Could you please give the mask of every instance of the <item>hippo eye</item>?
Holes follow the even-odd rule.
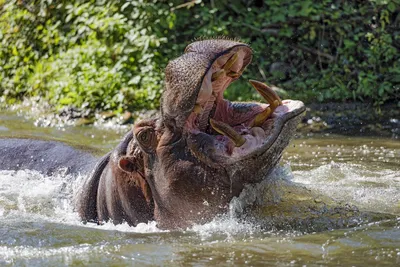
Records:
[[[148,130],[144,130],[139,132],[137,137],[140,142],[144,144],[147,144],[148,143],[150,138],[150,134]]]
[[[143,128],[136,132],[136,140],[137,140],[140,147],[144,152],[148,153],[152,153],[157,145],[157,141],[155,132],[153,128],[151,127],[143,127]]]

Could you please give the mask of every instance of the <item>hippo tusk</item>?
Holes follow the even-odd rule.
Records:
[[[271,88],[267,85],[261,82],[253,80],[249,80],[250,84],[256,89],[265,100],[269,103],[272,110],[272,112],[280,105],[282,105],[282,101],[276,92]]]
[[[246,140],[243,136],[238,133],[229,125],[223,122],[212,119],[210,119],[210,123],[213,129],[219,133],[227,137],[231,140],[232,140],[236,147],[241,147],[246,141]]]
[[[238,52],[237,52],[231,56],[224,65],[223,68],[225,71],[229,71],[232,67],[237,61],[239,57]]]
[[[237,52],[230,57],[222,67],[221,69],[217,71],[212,74],[211,81],[213,82],[217,80],[222,76],[226,76],[225,75],[231,78],[235,79],[241,76],[241,73],[235,72],[236,71],[231,71],[231,69],[236,62],[238,61],[239,57],[239,53]]]
[[[262,126],[263,123],[269,118],[273,111],[272,110],[270,107],[267,107],[265,110],[255,116],[251,124],[250,122],[250,127],[258,127]]]
[[[200,104],[196,104],[194,107],[193,111],[194,113],[199,115],[200,114],[203,112],[203,109],[201,105]]]

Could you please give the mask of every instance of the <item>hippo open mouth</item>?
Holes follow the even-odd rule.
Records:
[[[294,133],[305,107],[301,101],[281,100],[275,92],[265,84],[255,81],[250,81],[251,85],[263,96],[267,103],[231,102],[223,98],[223,93],[232,82],[239,78],[247,65],[252,61],[252,50],[248,45],[237,41],[221,38],[196,41],[187,46],[183,55],[169,62],[165,70],[165,86],[162,96],[160,113],[159,117],[136,123],[132,132],[128,134],[116,149],[102,158],[85,184],[80,204],[80,215],[83,220],[102,222],[110,219],[115,223],[127,222],[132,225],[152,219],[156,220],[158,227],[170,229],[188,227],[196,223],[208,222],[216,215],[227,211],[229,203],[233,197],[238,196],[247,183],[256,183],[266,178],[276,165]]]
[[[233,163],[239,160],[262,153],[268,149],[279,135],[284,124],[289,120],[301,114],[306,109],[301,101],[286,100],[282,101],[278,95],[267,85],[251,79],[250,84],[257,90],[266,101],[266,104],[256,103],[233,103],[223,98],[223,93],[232,82],[239,78],[247,65],[252,61],[252,50],[246,45],[235,46],[229,51],[217,57],[208,69],[204,77],[193,109],[186,121],[184,129],[189,136],[188,143],[194,155],[212,164]],[[189,53],[194,49],[189,46],[185,52]]]

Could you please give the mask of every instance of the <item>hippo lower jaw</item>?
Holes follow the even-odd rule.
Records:
[[[293,135],[293,129],[286,131],[284,126],[288,123],[292,121],[297,125],[305,108],[304,104],[300,101],[288,100],[284,100],[282,103],[260,127],[247,127],[243,125],[237,126],[231,129],[227,127],[228,134],[224,132],[220,134],[202,132],[195,128],[188,131],[188,144],[193,154],[197,156],[199,159],[210,158],[213,164],[234,164],[241,160],[254,157],[264,153],[269,150],[273,144],[280,135],[289,136]],[[235,146],[235,138],[244,140],[244,143],[239,146]],[[210,118],[211,122],[214,119]]]
[[[293,132],[282,132],[286,123],[302,114],[305,110],[304,104],[300,101],[286,100],[282,101],[276,93],[268,86],[257,81],[249,81],[269,104],[253,103],[233,103],[223,98],[223,93],[232,81],[240,77],[242,69],[248,59],[246,58],[248,47],[237,47],[230,52],[218,58],[213,64],[205,76],[194,108],[185,123],[184,130],[187,135],[188,145],[192,153],[199,159],[213,166],[220,165],[233,164],[245,159],[261,155],[271,147],[279,135],[293,136]]]

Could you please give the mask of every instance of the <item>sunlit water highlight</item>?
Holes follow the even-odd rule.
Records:
[[[382,212],[395,213],[400,213],[400,175],[399,171],[389,170],[371,171],[358,164],[332,163],[321,166],[309,171],[297,171],[293,172],[293,181],[305,184],[307,187],[325,194],[343,202],[349,201],[359,207]]]
[[[362,224],[352,228],[315,233],[263,229],[255,222],[239,220],[238,216],[247,206],[252,204],[262,188],[255,186],[248,187],[239,198],[232,200],[229,213],[216,217],[212,222],[180,231],[166,231],[158,229],[155,221],[131,227],[125,224],[115,226],[111,222],[100,226],[93,224],[82,225],[74,208],[75,196],[82,184],[82,176],[67,176],[61,171],[48,177],[31,170],[11,171],[0,170],[0,266],[112,265],[125,266],[165,265],[169,266],[184,265],[206,266],[215,265],[265,265],[289,266],[306,265],[357,266],[364,265],[395,266],[400,264],[400,142],[388,139],[333,137],[317,137],[294,140],[283,156],[283,167],[275,174],[303,185],[312,190],[334,198],[338,201],[357,205],[360,209],[393,214],[398,218]],[[85,144],[107,151],[118,142],[118,135],[108,130],[100,130],[92,127],[55,129],[49,128],[33,128],[29,122],[23,123],[14,117],[7,122],[1,122],[0,134],[14,133],[63,138],[67,140],[79,139]]]
[[[383,259],[393,263],[400,261],[400,221],[387,221],[373,223],[350,229],[317,234],[277,231],[266,231],[253,222],[240,221],[235,215],[255,200],[251,192],[244,192],[241,197],[231,201],[231,212],[217,217],[211,222],[204,225],[196,225],[183,231],[166,231],[158,229],[154,221],[133,227],[124,224],[115,226],[111,222],[101,226],[93,224],[82,225],[74,209],[75,194],[79,190],[83,177],[66,176],[61,173],[46,177],[34,171],[0,171],[0,264],[19,264],[39,265],[46,264],[86,264],[119,262],[121,264],[142,263],[140,264],[193,263],[208,264],[220,262],[229,263],[260,263],[267,257],[278,256],[277,260],[268,259],[269,263],[280,264],[294,262],[312,262],[317,259],[320,263],[327,263],[336,258],[342,248],[352,247],[356,251],[367,249],[376,263]],[[291,179],[344,201],[352,201],[376,211],[399,212],[399,178],[394,171],[384,170],[374,174],[357,165],[346,165],[338,166],[332,163],[307,171],[297,171],[285,178]],[[282,175],[289,170],[284,166],[278,174]],[[378,187],[370,182],[376,182],[380,180]],[[332,168],[340,173],[332,173]],[[365,182],[365,187],[358,186]]]

